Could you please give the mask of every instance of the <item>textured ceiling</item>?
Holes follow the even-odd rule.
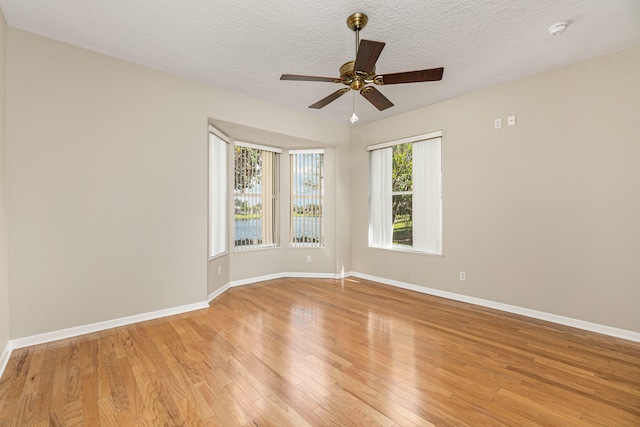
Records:
[[[355,35],[344,23],[351,13],[359,11],[369,15],[369,21],[360,38],[387,42],[375,69],[382,74],[444,66],[443,81],[377,87],[396,105],[381,113],[356,93],[356,110],[361,124],[404,112],[504,82],[525,77],[635,45],[640,44],[640,0],[406,0],[392,1],[368,0],[349,2],[342,0],[307,1],[302,0],[247,0],[243,1],[199,0],[182,1],[168,0],[0,0],[0,5],[10,26],[164,71],[211,84],[332,121],[348,124],[352,106],[352,94],[347,94],[320,110],[311,110],[306,107],[343,86],[330,83],[279,81],[281,73],[337,77],[339,66],[355,57]],[[571,22],[566,32],[554,37],[547,33],[547,27],[562,20]]]

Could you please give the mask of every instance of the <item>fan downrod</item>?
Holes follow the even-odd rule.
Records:
[[[351,30],[356,31],[362,30],[367,25],[368,19],[367,14],[357,12],[349,16],[346,21],[347,25]]]

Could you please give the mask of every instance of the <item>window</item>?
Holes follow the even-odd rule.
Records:
[[[221,254],[227,252],[227,197],[228,193],[227,176],[227,160],[228,138],[210,125],[209,130],[209,208],[210,215],[209,234],[209,257],[213,257]]]
[[[402,140],[366,147],[370,154],[370,207],[369,246],[390,249],[405,249],[434,254],[442,254],[442,207],[441,184],[441,132],[432,133]]]
[[[324,150],[290,150],[291,208],[290,234],[291,238],[290,245],[296,247],[318,247],[323,246],[323,201],[324,191],[323,184]]]
[[[235,236],[235,247],[236,251],[279,246],[279,212],[278,208],[279,184],[279,154],[282,150],[243,142],[236,142],[234,149],[235,166],[234,170]]]

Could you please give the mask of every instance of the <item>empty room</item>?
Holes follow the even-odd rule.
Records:
[[[640,426],[640,4],[637,0],[485,1],[451,0],[272,2],[0,0],[0,426],[584,426]]]

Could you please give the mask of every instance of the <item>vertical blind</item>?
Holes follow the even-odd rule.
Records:
[[[209,234],[209,256],[212,257],[223,253],[227,251],[227,196],[228,192],[227,188],[227,163],[228,159],[227,155],[228,145],[226,137],[210,125],[209,130],[209,208],[210,215]]]
[[[380,247],[384,247],[391,246],[393,229],[392,202],[391,204],[392,190],[391,180],[392,170],[392,147],[385,148],[371,151],[370,156],[370,214],[369,241],[371,246]]]
[[[290,167],[291,205],[290,226],[291,246],[302,247],[318,247],[324,245],[323,232],[323,208],[324,186],[323,176],[324,170],[324,150],[290,150]]]
[[[414,218],[413,225],[413,249],[435,254],[442,254],[442,210],[441,177],[441,138],[436,138],[413,143],[413,214]]]
[[[240,251],[275,246],[279,246],[279,222],[278,207],[279,185],[279,154],[280,150],[248,143],[236,142],[234,149],[234,204],[235,219],[234,230],[235,250]]]

